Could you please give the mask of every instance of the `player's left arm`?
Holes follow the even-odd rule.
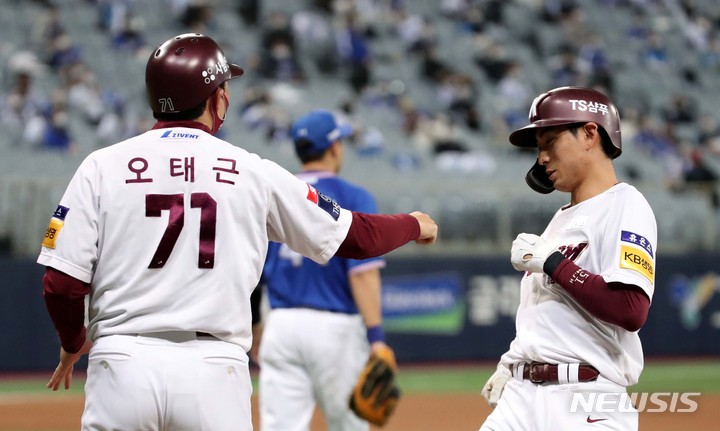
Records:
[[[381,277],[379,268],[376,267],[371,269],[351,272],[349,276],[349,282],[353,298],[367,329],[367,337],[373,351],[379,349],[385,342],[382,317],[381,296]]]
[[[650,305],[649,296],[641,286],[629,283],[614,281],[609,283],[600,275],[592,273],[582,268],[558,250],[556,245],[534,234],[520,233],[513,243],[511,254],[511,262],[516,270],[537,273],[544,272],[566,291],[585,309],[599,319],[619,326],[631,332],[637,331],[645,323]]]
[[[374,258],[363,260],[348,260],[348,279],[354,301],[362,317],[367,330],[367,337],[372,352],[377,352],[386,347],[382,320],[381,279],[380,269],[385,266],[385,260],[381,258]],[[375,215],[378,211],[377,204],[373,196],[366,189],[359,188],[352,194],[353,202],[348,208],[352,210]]]
[[[86,329],[84,324],[85,312],[84,298],[90,291],[90,284],[84,282],[51,267],[47,267],[43,280],[43,295],[49,314],[61,341],[60,360],[58,365],[47,385],[51,390],[57,390],[63,383],[66,390],[70,388],[72,373],[74,365],[83,355],[88,353],[92,344],[86,337]]]
[[[547,258],[543,267],[543,271],[572,296],[580,305],[597,318],[606,322],[617,325],[628,331],[633,332],[639,330],[646,321],[650,305],[650,299],[643,289],[637,285],[619,282],[606,282],[602,276],[588,272],[566,257],[560,251],[555,251]]]

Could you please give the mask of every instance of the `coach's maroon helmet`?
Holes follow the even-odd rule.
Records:
[[[603,148],[610,158],[617,158],[622,152],[620,125],[620,119],[617,109],[607,96],[600,92],[590,88],[580,87],[559,87],[537,96],[531,106],[529,114],[530,124],[511,133],[509,137],[511,144],[520,147],[537,147],[536,133],[539,128],[579,123],[594,122],[598,124],[603,142]],[[545,173],[544,168],[536,162],[526,176],[526,180],[531,188],[541,193],[548,193],[554,190],[551,182]]]
[[[214,40],[204,35],[196,33],[189,33],[176,36],[164,42],[151,54],[146,67],[146,85],[149,104],[154,113],[177,113],[197,107],[227,80],[241,76],[245,72],[239,65],[229,64],[223,52]]]

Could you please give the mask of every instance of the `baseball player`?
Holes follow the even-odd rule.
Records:
[[[83,353],[89,353],[85,408],[81,429],[152,430],[251,430],[250,381],[247,352],[251,344],[251,315],[249,298],[260,277],[269,240],[287,243],[292,249],[322,264],[335,254],[360,259],[380,255],[414,239],[422,243],[435,241],[437,227],[429,216],[422,213],[395,215],[370,215],[348,211],[281,167],[215,137],[226,116],[230,98],[228,80],[241,76],[244,70],[228,61],[214,40],[202,34],[181,34],[166,41],[151,53],[146,69],[148,99],[157,123],[150,131],[90,154],[79,166],[50,221],[38,261],[47,267],[43,281],[45,302],[61,341],[60,362],[47,386],[54,390],[70,386],[73,366]],[[89,295],[89,326],[84,328],[84,296]]]
[[[369,424],[355,415],[348,406],[349,395],[369,355],[368,343],[377,349],[384,344],[380,306],[381,268],[386,263],[379,257],[363,260],[335,257],[325,264],[318,264],[289,249],[285,244],[271,243],[265,268],[263,272],[271,311],[266,320],[260,350],[260,374],[259,379],[261,427],[264,431],[308,430],[317,400],[323,413],[329,430],[369,430]],[[365,213],[377,213],[376,201],[366,190],[337,176],[343,161],[344,150],[342,139],[352,134],[351,125],[341,123],[330,111],[318,110],[300,117],[290,131],[303,170],[298,177],[336,201],[344,208]]]
[[[538,147],[538,159],[525,178],[529,186],[542,194],[557,190],[570,193],[570,202],[558,210],[542,234],[520,233],[512,244],[511,263],[515,269],[524,272],[521,283],[521,299],[516,318],[516,336],[482,391],[489,403],[496,406],[480,430],[570,430],[589,429],[638,430],[638,416],[626,393],[626,387],[637,382],[643,366],[643,354],[638,332],[646,319],[654,289],[657,234],[654,214],[643,195],[631,185],[617,181],[612,160],[621,154],[620,122],[616,106],[603,94],[590,88],[560,87],[539,95],[532,104],[529,115],[531,124],[513,132],[508,139],[517,147]]]

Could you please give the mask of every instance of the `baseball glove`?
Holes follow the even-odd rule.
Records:
[[[397,366],[394,354],[391,348],[386,346],[371,355],[359,377],[350,397],[349,404],[350,408],[359,417],[375,425],[380,426],[384,425],[392,414],[400,397],[400,390],[397,386],[395,377],[397,372]]]

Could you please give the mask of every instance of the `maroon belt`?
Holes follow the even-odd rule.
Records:
[[[525,364],[523,371],[523,379],[529,380],[533,383],[558,383],[558,365],[554,364],[538,363],[532,363],[528,364]],[[580,364],[578,368],[578,382],[586,382],[595,381],[598,377],[600,373],[597,369],[590,365],[584,364]]]

